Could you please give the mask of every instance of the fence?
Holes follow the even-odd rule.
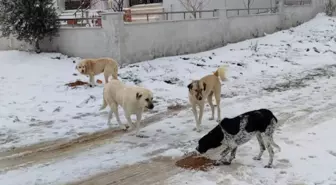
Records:
[[[231,17],[229,16],[233,16],[250,15],[257,14],[272,13],[276,13],[278,12],[278,8],[276,7],[272,7],[268,8],[260,8],[238,9],[227,9],[226,12],[226,16]]]
[[[201,10],[199,11],[180,11],[166,12],[162,12],[144,13],[130,13],[131,17],[136,16],[144,16],[146,17],[146,21],[148,22],[151,20],[155,20],[155,18],[153,19],[149,19],[154,15],[159,15],[160,19],[158,20],[175,20],[177,19],[173,19],[172,16],[173,15],[180,15],[183,17],[182,20],[186,20],[187,18],[187,16],[192,16],[192,18],[196,19],[200,19],[204,16],[201,16],[206,13],[210,13],[211,18],[212,17],[216,17],[216,14],[217,10]],[[206,16],[207,18],[210,16]],[[168,15],[172,15],[170,16]],[[170,18],[168,17],[172,17]]]
[[[99,15],[98,17],[78,18],[66,18],[58,19],[63,27],[102,27],[101,18]]]
[[[267,10],[260,9],[258,14],[251,13],[247,16],[226,16],[228,12],[239,12],[240,15],[242,10],[231,10],[221,9],[207,12],[213,16],[204,19],[203,14],[196,19],[187,19],[188,13],[186,13],[186,20],[170,20],[132,24],[124,22],[124,15],[121,13],[106,13],[97,18],[101,20],[102,27],[95,28],[75,27],[60,28],[59,37],[55,37],[51,43],[47,40],[41,43],[42,50],[60,52],[71,56],[84,57],[113,57],[121,63],[133,63],[160,57],[199,52],[227,44],[261,36],[265,33],[272,33],[280,29],[285,29],[297,24],[299,22],[304,22],[312,18],[319,12],[323,11],[324,3],[317,4],[316,1],[309,5],[299,6],[283,6],[283,3],[279,4],[279,8],[277,13],[260,13]],[[17,42],[13,39],[0,41],[0,49],[21,49],[22,43]],[[82,18],[80,26],[84,26],[88,21]],[[182,17],[184,13],[180,13]]]
[[[312,4],[312,0],[284,0],[284,5],[290,6],[297,5],[308,5]]]

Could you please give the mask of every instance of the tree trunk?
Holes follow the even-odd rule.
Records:
[[[196,11],[198,10],[194,10],[193,9],[192,14],[195,20],[197,17],[197,12]]]
[[[41,53],[40,44],[39,45],[39,40],[37,39],[35,43],[35,49],[36,53]]]

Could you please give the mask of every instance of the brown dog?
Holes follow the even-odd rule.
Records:
[[[214,106],[212,100],[214,94],[217,106],[217,111],[218,113],[217,118],[217,122],[221,122],[220,107],[221,85],[221,84],[218,77],[220,77],[221,81],[226,81],[227,79],[225,73],[225,68],[223,67],[219,67],[216,72],[210,75],[205,76],[199,80],[194,80],[188,85],[189,93],[189,100],[192,106],[192,110],[195,117],[196,123],[196,129],[199,133],[200,131],[200,126],[202,119],[204,110],[205,100],[207,99],[212,111],[212,116],[209,120],[214,120]],[[200,109],[199,118],[198,116],[196,108],[197,104],[198,105]]]
[[[97,59],[85,59],[79,62],[79,63],[76,67],[76,68],[80,73],[84,75],[89,76],[89,80],[91,85],[95,85],[94,76],[95,76],[101,73],[104,73],[105,81],[106,84],[108,81],[109,76],[113,76],[113,79],[118,79],[118,63],[114,60],[111,58],[99,58]]]

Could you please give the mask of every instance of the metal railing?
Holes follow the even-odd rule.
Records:
[[[226,16],[230,17],[231,16],[249,15],[261,14],[268,13],[277,13],[278,11],[278,7],[273,7],[269,8],[253,8],[245,9],[247,8],[243,9],[227,9],[226,12]],[[230,15],[231,12],[237,12],[233,15]]]
[[[297,5],[310,5],[312,2],[312,0],[284,0],[284,5],[290,6]]]
[[[57,20],[61,23],[62,28],[63,27],[102,27],[101,18],[100,16],[96,16],[98,17],[81,18],[61,18]]]
[[[129,1],[130,5],[131,6],[145,4],[161,3],[164,1],[162,0],[131,0]]]
[[[206,13],[210,13],[210,17],[217,17],[216,11],[217,12],[219,11],[215,9],[216,10],[209,10],[191,11],[183,11],[165,12],[160,12],[142,13],[130,13],[131,16],[144,16],[146,17],[146,21],[148,22],[151,20],[151,16],[156,15],[162,16],[161,19],[162,20],[180,20],[178,19],[168,18],[170,17],[169,15],[173,16],[171,15],[180,15],[184,18],[181,20],[186,20],[188,15],[190,18],[191,19],[198,19],[202,18],[203,15],[202,14]]]

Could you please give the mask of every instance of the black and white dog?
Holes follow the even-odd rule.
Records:
[[[273,142],[273,134],[276,127],[277,119],[270,110],[266,109],[259,109],[261,110],[256,110],[245,113],[233,118],[225,118],[213,129],[199,140],[198,145],[196,149],[199,153],[204,154],[210,149],[216,148],[223,145],[225,148],[223,152],[221,152],[221,159],[216,161],[213,165],[230,165],[236,154],[237,147],[249,141],[252,137],[256,135],[260,148],[260,152],[257,156],[252,159],[256,160],[260,160],[263,153],[267,148],[269,155],[269,159],[268,163],[264,168],[271,168],[273,162],[274,152],[272,146],[273,146],[281,150],[279,146]],[[227,159],[224,158],[231,152],[231,156]]]

